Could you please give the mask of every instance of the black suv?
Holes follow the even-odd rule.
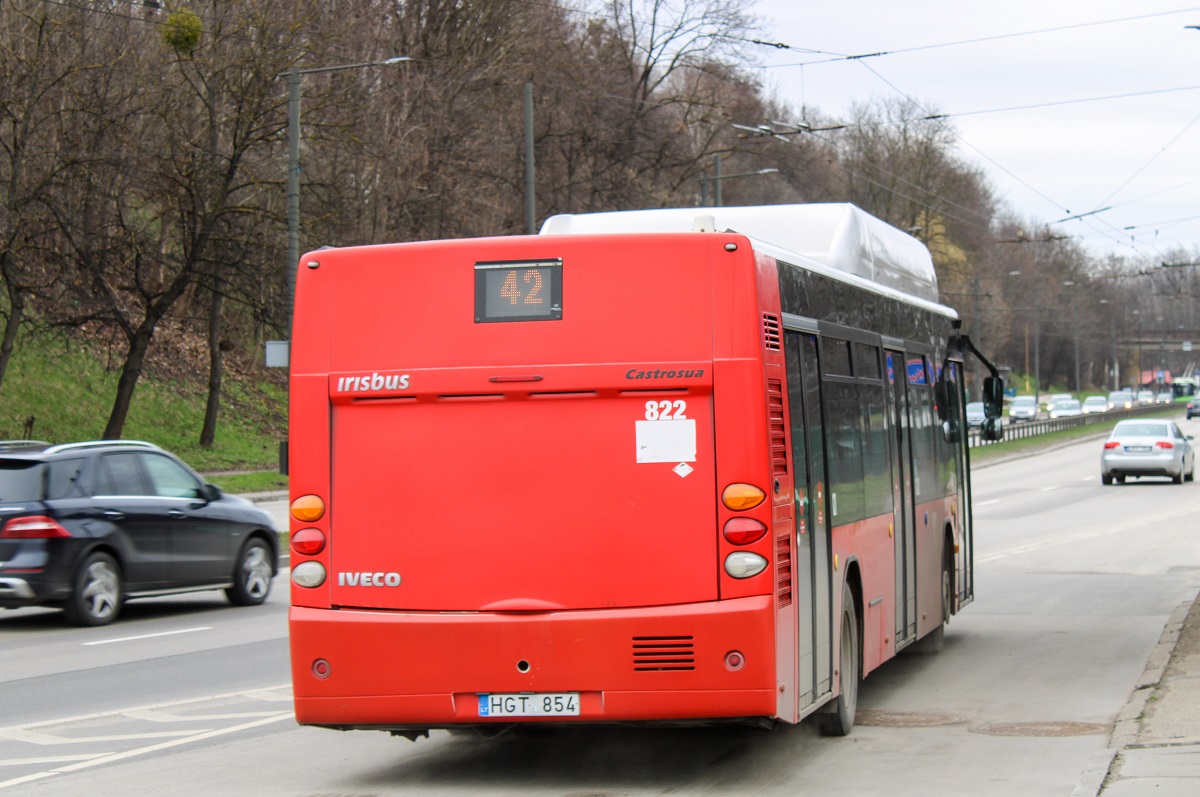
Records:
[[[114,621],[126,599],[223,588],[234,605],[258,605],[266,599],[278,567],[278,538],[270,515],[242,498],[222,494],[174,456],[152,444],[134,441],[102,441],[53,445],[32,441],[0,441],[0,607],[50,605],[63,607],[68,622],[89,627]]]

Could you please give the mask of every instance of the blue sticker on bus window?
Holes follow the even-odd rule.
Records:
[[[915,358],[907,361],[906,367],[908,383],[922,385],[928,384],[927,379],[924,358]]]
[[[895,371],[893,359],[893,356],[890,352],[886,354],[886,363],[887,379],[889,384],[894,384],[895,380]]]

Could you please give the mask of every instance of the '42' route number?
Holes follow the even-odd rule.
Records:
[[[686,420],[686,402],[682,400],[670,401],[648,401],[645,406],[645,418],[650,421],[663,420]]]

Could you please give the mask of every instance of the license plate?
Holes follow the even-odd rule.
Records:
[[[495,693],[478,695],[479,717],[540,717],[579,716],[579,693]]]
[[[1150,446],[1127,446],[1124,450],[1128,453],[1150,453],[1152,449]]]

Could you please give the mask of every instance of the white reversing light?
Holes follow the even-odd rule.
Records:
[[[318,587],[325,582],[327,575],[326,569],[320,562],[308,561],[296,565],[291,572],[291,580],[298,586],[308,588]]]
[[[724,564],[725,571],[733,578],[742,579],[748,578],[759,574],[767,567],[768,563],[766,559],[760,555],[754,553],[741,551],[729,554],[726,558]]]

